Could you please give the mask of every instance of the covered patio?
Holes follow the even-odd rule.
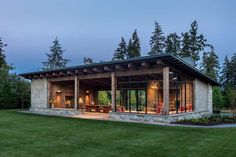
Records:
[[[134,58],[124,60],[107,62],[97,63],[65,68],[61,69],[22,74],[24,77],[32,80],[32,110],[50,109],[55,110],[72,110],[79,111],[78,114],[82,114],[86,112],[103,113],[109,113],[112,118],[129,117],[134,117],[138,115],[174,115],[182,113],[195,113],[200,116],[209,112],[211,103],[211,84],[218,85],[215,81],[200,72],[188,63],[181,59],[169,54]],[[106,101],[102,101],[102,97],[106,99]],[[34,90],[38,88],[43,88],[40,90]],[[199,92],[202,92],[202,98]],[[36,95],[41,99],[39,100],[36,96]]]
[[[163,78],[163,70],[160,69],[155,72],[144,74],[144,70],[140,71],[140,74],[134,75],[131,73],[127,76],[115,76],[115,73],[110,77],[98,76],[95,78],[87,78],[67,77],[65,81],[63,78],[51,78],[48,89],[49,99],[49,108],[67,108],[80,110],[84,112],[94,112],[109,113],[110,111],[117,112],[135,113],[152,114],[172,114],[184,112],[189,112],[193,110],[193,85],[191,79],[185,80],[180,80],[184,78],[180,75],[176,77],[173,71],[169,72],[169,68],[162,68],[168,70],[168,77],[170,76],[171,80],[166,83],[166,87],[169,83],[169,89],[164,90],[163,80],[168,80]],[[108,100],[107,104],[101,103],[100,99],[101,95],[100,94],[101,92],[105,93]],[[165,109],[164,105],[164,101],[169,101]],[[170,91],[166,94],[162,93],[166,91]]]

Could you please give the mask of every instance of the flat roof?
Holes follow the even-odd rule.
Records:
[[[43,75],[53,73],[73,71],[80,71],[78,70],[97,68],[107,66],[109,67],[118,65],[122,65],[132,63],[140,63],[144,61],[147,62],[152,62],[158,60],[160,60],[167,64],[171,67],[173,67],[190,75],[200,79],[213,85],[219,86],[220,84],[215,80],[206,75],[200,71],[192,65],[182,59],[171,54],[158,54],[160,55],[147,56],[139,57],[135,57],[123,60],[109,61],[98,63],[94,63],[81,65],[68,67],[57,69],[37,71],[33,72],[19,74],[21,76],[28,79],[38,75]]]

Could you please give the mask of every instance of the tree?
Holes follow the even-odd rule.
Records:
[[[30,84],[21,78],[20,76],[13,73],[11,71],[14,69],[12,65],[8,65],[5,59],[6,57],[5,52],[3,48],[8,45],[2,43],[1,37],[0,39],[0,109],[17,108],[19,108],[20,105],[27,103],[27,105],[29,105],[30,93]]]
[[[172,33],[168,35],[165,41],[165,53],[169,53],[175,55],[175,56],[179,56],[180,50],[181,50],[180,47],[180,38],[176,33]]]
[[[236,109],[236,89],[232,87],[227,87],[225,94],[226,96],[226,100],[227,106],[231,108],[232,109]]]
[[[186,57],[191,57],[192,54],[190,46],[191,44],[190,40],[190,36],[188,32],[183,33],[181,34],[182,38],[181,45],[181,51],[179,55],[181,55],[179,56],[183,58]]]
[[[204,38],[203,34],[198,35],[198,25],[196,19],[191,25],[191,29],[188,31],[190,32],[182,33],[182,39],[183,37],[182,44],[182,48],[180,54],[181,57],[190,57],[194,60],[195,64],[196,67],[198,63],[197,63],[200,59],[200,57],[199,53],[204,50],[204,49],[206,45],[206,41],[208,41]]]
[[[121,42],[119,44],[117,49],[116,49],[114,54],[113,55],[113,59],[111,60],[121,60],[126,58],[127,54],[127,45],[123,37],[121,37]]]
[[[20,76],[10,72],[13,68],[13,67],[6,64],[0,70],[0,109],[18,108],[27,107],[29,106],[30,94],[30,83],[21,78]]]
[[[231,77],[232,74],[231,73],[232,70],[230,69],[232,69],[231,65],[231,61],[229,60],[227,56],[226,56],[223,63],[221,74],[220,81],[222,85],[223,90],[225,91],[227,87],[231,86],[232,82]]]
[[[155,55],[164,53],[165,43],[165,36],[164,38],[163,33],[160,25],[155,20],[155,28],[153,33],[152,31],[152,35],[150,41],[151,50],[150,51],[148,54],[149,55]]]
[[[50,53],[46,53],[47,57],[48,57],[46,62],[42,62],[43,66],[44,66],[43,68],[44,70],[53,69],[57,69],[61,68],[66,67],[66,65],[69,61],[68,59],[64,59],[63,56],[63,52],[65,51],[63,51],[58,39],[57,40],[57,36],[56,38],[53,42],[53,44],[50,48]]]
[[[128,50],[127,53],[127,58],[137,57],[141,56],[141,53],[140,40],[137,33],[137,32],[136,28],[132,35],[132,37],[129,41],[128,47],[127,50]]]
[[[213,107],[217,109],[219,109],[223,107],[225,107],[224,96],[223,95],[220,87],[213,87],[213,95],[212,93],[213,97]]]
[[[6,58],[5,54],[3,53],[5,52],[4,47],[8,45],[6,43],[5,45],[2,41],[1,36],[0,39],[0,68],[4,67],[2,66],[6,64],[5,58]]]
[[[210,49],[210,51],[206,52],[203,53],[202,61],[201,66],[200,65],[202,71],[207,75],[212,78],[212,79],[217,80],[218,76],[219,76],[219,72],[220,66],[218,57],[214,50],[214,47],[212,45],[208,45],[208,46]]]
[[[225,57],[221,73],[220,81],[221,81],[223,93],[225,97],[225,106],[230,107],[235,109],[236,107],[236,53],[234,53],[232,57],[229,60],[227,56]]]
[[[18,99],[20,103],[19,103],[21,107],[21,109],[22,109],[29,107],[25,105],[29,104],[30,100],[29,102],[30,96],[30,83],[24,79],[23,79],[17,75],[16,76],[16,86]],[[25,103],[26,102],[28,103]]]
[[[108,92],[106,91],[99,91],[98,94],[98,100],[100,105],[106,105],[110,104],[110,100],[108,94]]]
[[[231,58],[230,68],[231,74],[232,86],[235,90],[236,88],[236,54],[235,52]]]
[[[130,38],[128,43],[127,50],[127,58],[131,58],[129,57],[133,55],[131,55],[132,51],[133,48],[131,47],[133,47],[132,42],[132,40]]]

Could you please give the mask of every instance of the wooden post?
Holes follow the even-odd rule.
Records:
[[[74,81],[74,109],[77,110],[78,96],[78,80],[77,76],[75,76]]]
[[[112,72],[111,75],[111,90],[112,102],[111,106],[112,110],[112,112],[115,112],[116,100],[116,77],[114,72]]]
[[[169,114],[169,67],[163,67],[163,94],[164,110],[164,114]]]

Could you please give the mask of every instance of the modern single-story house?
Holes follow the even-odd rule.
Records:
[[[201,117],[207,115],[212,114],[212,86],[219,86],[219,83],[197,70],[192,64],[185,60],[170,54],[161,54],[161,55],[138,57],[122,60],[88,64],[52,70],[26,73],[20,75],[27,79],[31,79],[31,107],[29,111],[43,113],[72,114],[83,114],[89,112],[101,112],[109,114],[111,119],[147,121],[160,122],[170,122],[184,119]],[[110,103],[106,104],[100,104],[99,97],[101,91],[107,91],[110,95]]]

